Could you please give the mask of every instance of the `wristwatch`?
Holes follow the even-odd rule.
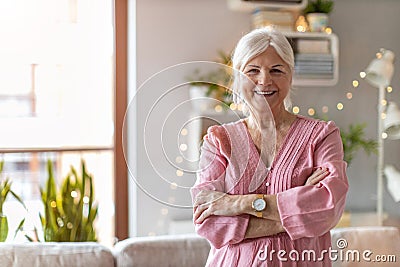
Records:
[[[256,214],[257,217],[262,218],[262,211],[264,211],[266,209],[267,205],[266,200],[265,202],[264,195],[262,194],[257,194],[255,199],[253,200],[252,204],[252,208],[255,210]]]

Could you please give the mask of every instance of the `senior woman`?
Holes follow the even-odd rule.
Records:
[[[206,266],[331,266],[331,258],[338,255],[332,255],[330,231],[338,222],[344,209],[348,185],[346,173],[346,164],[343,160],[343,149],[339,131],[333,122],[326,122],[290,113],[288,109],[290,104],[290,95],[294,65],[293,50],[284,35],[272,28],[255,29],[241,38],[236,47],[232,58],[233,68],[247,76],[255,86],[250,86],[236,76],[233,87],[237,102],[243,101],[247,107],[247,118],[235,122],[209,128],[203,142],[196,184],[191,189],[194,206],[194,222],[197,233],[208,239],[212,246]]]

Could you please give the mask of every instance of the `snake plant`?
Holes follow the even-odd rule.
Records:
[[[95,230],[93,224],[97,216],[98,208],[94,201],[93,179],[91,175],[87,172],[85,162],[81,160],[81,172],[80,176],[72,165],[68,174],[62,182],[61,188],[57,188],[53,170],[53,165],[50,159],[47,163],[48,177],[46,184],[44,188],[40,188],[42,201],[44,208],[44,215],[39,214],[44,232],[44,241],[49,242],[74,242],[97,241]],[[38,240],[37,230],[35,230],[35,239]],[[33,238],[26,236],[29,240],[33,241]]]
[[[8,226],[8,221],[7,216],[4,215],[3,210],[3,206],[8,196],[11,195],[20,203],[26,208],[25,205],[21,199],[11,188],[12,183],[9,178],[7,178],[0,182],[0,242],[2,242],[6,240],[7,239],[9,227]],[[0,174],[2,173],[4,165],[4,161],[0,161]],[[20,224],[20,226],[24,223],[23,219]]]

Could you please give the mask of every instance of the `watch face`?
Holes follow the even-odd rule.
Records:
[[[264,199],[258,198],[259,199],[255,199],[253,203],[254,209],[257,211],[263,211],[266,207],[266,201]]]

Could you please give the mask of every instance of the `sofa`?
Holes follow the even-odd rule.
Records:
[[[64,242],[58,243],[54,242],[36,243],[0,243],[0,267],[111,267],[133,267],[172,266],[176,267],[181,266],[204,266],[206,261],[210,247],[208,241],[195,234],[183,234],[167,236],[139,237],[131,238],[118,242],[113,248],[109,248],[98,243],[92,242]]]
[[[5,243],[0,243],[0,267],[86,267],[90,266],[101,267],[132,267],[139,266],[143,267],[162,266],[184,267],[189,266],[204,266],[209,252],[210,246],[207,240],[194,234],[182,234],[178,235],[130,238],[119,242],[112,248],[108,248],[100,244],[91,242],[83,243],[25,243],[21,244]],[[369,250],[373,252],[370,256],[371,260],[377,255],[394,255],[396,262],[378,262],[374,261],[368,262],[362,259],[358,261],[354,260],[338,259],[332,263],[334,267],[376,266],[400,266],[400,234],[398,228],[392,227],[348,227],[346,228],[336,228],[331,231],[332,239],[332,249],[346,255],[348,250],[352,256],[355,250],[361,252]]]
[[[382,226],[365,226],[363,227],[356,227],[336,228],[331,230],[332,242],[332,249],[337,251],[337,259],[333,263],[333,267],[362,267],[375,266],[379,267],[384,266],[400,267],[400,233],[398,227]]]
[[[71,267],[75,266],[84,267],[94,266],[99,267],[115,267],[115,262],[114,257],[110,249],[95,242],[63,242],[61,243],[46,242],[42,243],[0,243],[0,266],[3,267],[62,267],[60,266]]]

